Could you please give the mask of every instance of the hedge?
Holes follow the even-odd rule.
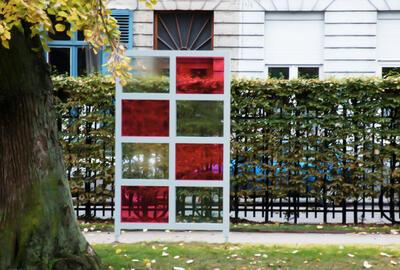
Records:
[[[232,84],[232,152],[235,161],[233,182],[244,184],[252,181],[260,186],[256,189],[262,191],[267,189],[270,197],[279,198],[293,195],[303,197],[311,196],[323,200],[328,200],[336,205],[348,200],[356,200],[362,197],[376,197],[383,186],[400,190],[400,173],[399,169],[400,141],[400,80],[395,78],[385,80],[352,78],[345,80],[328,80],[324,81],[310,80],[276,81],[234,80]]]
[[[389,187],[396,191],[400,191],[400,174],[399,165],[400,147],[400,78],[391,78],[382,80],[354,78],[353,79],[320,81],[316,80],[267,80],[233,79],[232,84],[232,190],[244,194],[249,190],[268,193],[271,198],[280,198],[294,195],[299,196],[323,197],[336,204],[363,196],[376,197],[383,187]],[[78,197],[77,204],[110,202],[113,195],[112,190],[114,163],[113,151],[114,147],[114,106],[113,102],[114,86],[105,77],[93,76],[80,78],[58,77],[53,78],[56,94],[60,98],[57,106],[60,122],[60,141],[65,151],[65,161],[72,192]]]
[[[83,205],[90,209],[90,204],[96,204],[111,203],[113,197],[114,165],[114,84],[104,77],[94,76],[77,78],[60,76],[56,76],[52,78],[57,100],[56,108],[58,113],[60,142],[64,152],[65,166],[75,205]]]

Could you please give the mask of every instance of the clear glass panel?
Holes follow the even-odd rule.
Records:
[[[289,79],[289,67],[269,67],[268,70],[268,76],[269,78],[280,79]]]
[[[318,79],[319,77],[319,68],[317,67],[299,67],[298,70],[298,78],[303,79]]]
[[[82,47],[78,48],[78,55],[77,64],[78,72],[78,76],[85,76],[95,72],[99,71],[100,66],[99,59],[99,55],[96,55],[93,50],[89,49],[89,46],[84,46],[86,47]]]
[[[177,136],[191,136],[214,137],[223,137],[223,101],[177,101]]]
[[[49,65],[51,66],[52,74],[65,74],[70,75],[70,48],[65,48],[51,47],[48,56]]]
[[[177,93],[182,94],[223,94],[224,90],[224,59],[221,57],[177,57],[177,76],[176,81]]]
[[[167,144],[139,143],[122,143],[122,177],[125,179],[168,179],[169,145]]]
[[[219,144],[176,144],[176,180],[223,180],[223,145]]]
[[[122,100],[122,136],[169,136],[169,101],[165,100]]]
[[[131,62],[133,78],[123,87],[123,92],[146,93],[169,93],[169,57],[148,57],[137,57],[131,58]]]
[[[169,212],[168,201],[168,187],[152,186],[153,187],[141,186],[123,186],[121,189],[121,222],[140,223],[168,223]]]
[[[208,188],[206,187],[176,187],[176,220],[180,223],[222,223],[223,215],[223,189],[219,187]]]

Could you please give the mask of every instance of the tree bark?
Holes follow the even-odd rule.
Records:
[[[74,215],[69,187],[65,175],[62,153],[57,138],[56,120],[53,108],[53,90],[49,70],[39,38],[30,38],[29,25],[24,25],[25,32],[13,31],[9,49],[0,47],[0,269],[100,269],[100,261],[81,233]]]

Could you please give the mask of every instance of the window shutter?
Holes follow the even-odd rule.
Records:
[[[112,16],[117,20],[120,32],[121,32],[120,39],[121,43],[125,45],[127,49],[133,48],[132,47],[132,38],[133,33],[132,30],[133,26],[132,13],[130,10],[113,10],[112,12]]]

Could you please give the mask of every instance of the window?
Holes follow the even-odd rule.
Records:
[[[60,74],[67,74],[71,76],[83,76],[95,72],[101,71],[105,72],[105,69],[100,67],[107,61],[107,53],[102,52],[95,54],[88,43],[84,41],[84,35],[82,31],[72,33],[71,37],[66,34],[70,26],[66,24],[66,30],[62,32],[49,33],[49,37],[54,41],[48,43],[50,50],[47,56],[47,60],[51,67],[53,73]],[[128,10],[113,10],[112,15],[117,21],[121,32],[121,42],[128,48],[132,48],[132,12]],[[53,22],[56,20],[52,17]]]
[[[317,67],[299,67],[298,70],[298,78],[301,79],[318,79],[319,77],[319,68]]]
[[[289,79],[289,67],[272,67],[268,68],[268,77],[272,79]]]
[[[399,48],[400,44],[400,12],[378,12],[377,35],[376,39],[377,47],[377,56],[378,61],[394,61],[398,62],[400,59],[400,52]]]
[[[284,65],[288,66],[293,65],[321,65],[324,60],[324,17],[323,13],[317,12],[267,12],[265,26],[265,60],[267,65]]]
[[[267,66],[268,72],[268,78],[279,79],[298,79],[296,78],[303,79],[319,79],[320,77],[320,67],[302,66],[272,66],[268,67]]]
[[[400,67],[383,67],[382,70],[382,78],[386,78],[388,77],[395,76],[400,77]]]
[[[155,12],[154,34],[154,49],[159,50],[213,50],[213,12],[203,11],[176,11],[170,12],[170,11]]]

